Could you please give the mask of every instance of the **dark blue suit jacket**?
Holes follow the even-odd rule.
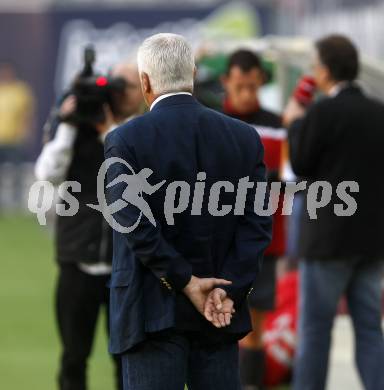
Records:
[[[247,176],[251,182],[265,181],[265,169],[263,161],[263,148],[257,132],[247,124],[206,108],[189,95],[175,95],[159,101],[152,111],[118,128],[107,137],[105,147],[106,158],[119,157],[127,161],[136,173],[145,168],[150,168],[153,172],[148,181],[152,186],[166,179],[166,184],[150,196],[144,196],[150,207],[156,222],[156,227],[143,215],[137,228],[129,234],[114,232],[113,270],[110,283],[111,295],[111,326],[110,347],[111,353],[122,353],[146,338],[147,333],[174,327],[181,330],[192,331],[207,339],[219,342],[229,338],[237,338],[250,330],[250,321],[246,301],[247,294],[258,271],[263,253],[271,239],[271,218],[258,216],[254,211],[255,190],[248,190],[244,215],[234,215],[233,210],[225,216],[212,216],[208,211],[209,190],[214,182],[227,181],[233,183],[234,188],[221,189],[219,210],[224,205],[235,205],[238,180]],[[192,274],[199,277],[222,277],[232,281],[233,285],[226,289],[235,302],[236,313],[230,326],[223,329],[216,329],[199,314],[181,290],[188,282]],[[175,217],[174,225],[168,225],[164,215],[164,203],[167,186],[173,181],[184,181],[190,185],[191,197],[187,209]],[[200,215],[191,215],[192,199],[198,172],[206,172],[206,188]],[[132,226],[139,218],[139,209],[131,205],[113,214],[118,223],[126,227]],[[123,174],[130,175],[130,170],[122,163],[115,163],[109,169],[107,175],[108,183]],[[107,203],[121,199],[126,186],[122,182],[107,189]]]

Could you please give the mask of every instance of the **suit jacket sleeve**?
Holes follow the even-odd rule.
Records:
[[[330,113],[321,113],[324,111],[321,104],[317,103],[310,108],[304,118],[294,121],[290,127],[288,132],[288,136],[290,152],[290,157],[292,168],[296,175],[307,178],[312,178],[316,173],[316,167],[325,144],[326,140],[326,133],[329,126],[325,122],[330,115]]]
[[[266,169],[263,161],[264,151],[260,138],[256,132],[252,129],[256,137],[255,151],[257,157],[255,165],[250,176],[250,181],[255,183],[254,187],[247,192],[244,215],[239,217],[238,225],[236,230],[233,250],[229,255],[223,268],[222,277],[228,280],[232,281],[232,285],[223,287],[234,301],[236,307],[245,302],[246,297],[249,293],[254,280],[260,268],[264,252],[271,240],[272,234],[272,218],[269,216],[260,216],[255,211],[255,195],[257,182],[266,182]],[[268,201],[267,198],[258,201],[265,206]]]
[[[141,261],[143,265],[150,269],[156,277],[168,283],[176,290],[182,290],[191,279],[192,271],[192,266],[163,238],[161,230],[160,223],[156,221],[156,228],[143,214],[137,227],[131,232],[124,235],[129,245],[137,258]],[[105,146],[105,158],[118,157],[126,161],[133,169],[136,174],[139,170],[132,151],[117,132],[113,132],[106,137]],[[135,206],[129,204],[121,210],[115,213],[114,217],[119,224],[125,227],[129,227],[135,224],[139,220],[140,210]],[[128,167],[120,163],[115,163],[108,169],[107,176],[107,184],[122,174],[133,175]],[[109,204],[117,200],[122,199],[122,195],[126,187],[126,183],[120,183],[106,190],[106,197]]]

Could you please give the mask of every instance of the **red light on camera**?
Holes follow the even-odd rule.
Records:
[[[108,81],[106,77],[98,77],[96,80],[96,85],[100,87],[103,87],[107,85],[108,83]]]

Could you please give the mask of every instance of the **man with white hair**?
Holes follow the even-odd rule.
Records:
[[[259,137],[251,126],[201,106],[192,96],[195,65],[192,49],[183,37],[175,34],[157,34],[145,40],[138,51],[138,63],[143,96],[151,111],[120,127],[106,137],[105,158],[120,158],[126,163],[113,162],[107,171],[107,184],[114,181],[115,185],[107,185],[106,193],[108,204],[120,201],[127,185],[114,179],[132,174],[130,168],[136,173],[147,167],[153,172],[146,180],[152,187],[165,180],[166,184],[150,195],[142,194],[151,209],[156,224],[147,219],[142,211],[131,204],[113,214],[117,223],[127,228],[138,225],[130,232],[114,231],[114,257],[110,286],[111,292],[110,349],[113,354],[122,354],[124,390],[183,390],[186,383],[189,390],[240,389],[237,340],[243,337],[251,328],[246,298],[259,267],[260,260],[270,241],[271,219],[254,213],[255,187],[249,183],[244,190],[244,212],[233,211],[223,212],[230,205],[237,203],[236,189],[242,178],[249,178],[252,183],[265,181],[265,169],[263,161],[263,148]],[[166,208],[173,206],[173,222],[169,223]],[[200,203],[194,198],[198,191],[203,193]],[[214,191],[220,199],[216,203],[211,200]],[[210,189],[209,197],[204,188]]]

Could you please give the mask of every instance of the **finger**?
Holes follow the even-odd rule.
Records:
[[[207,310],[207,308],[204,312],[204,315],[206,319],[210,322],[213,322],[213,314],[212,316],[213,311],[211,310]]]
[[[220,323],[221,327],[225,327],[226,326],[225,315],[223,313],[219,313],[218,315],[218,319]]]
[[[228,305],[227,308],[226,312],[230,313],[231,314],[235,313],[237,311],[234,309],[233,302],[230,302],[232,303]]]
[[[211,291],[215,286],[224,285],[229,285],[233,283],[224,279],[210,278],[202,278],[201,280],[200,278],[201,285],[201,289],[204,291]]]
[[[212,324],[218,328],[220,327],[220,324],[217,319],[217,314],[218,313],[214,312],[212,314],[213,319]]]
[[[215,285],[231,285],[232,283],[233,282],[224,279],[220,279],[214,278],[212,280]]]
[[[218,328],[222,327],[221,326],[220,323],[218,319],[218,316],[216,312],[213,312],[213,325]]]
[[[230,313],[226,313],[225,316],[225,322],[226,326],[229,326],[231,322],[231,317],[232,317]]]
[[[222,302],[223,296],[223,290],[217,289],[213,291],[212,296],[215,307],[217,310],[221,310],[223,306]]]
[[[213,317],[212,313],[214,312],[214,308],[213,303],[212,301],[207,301],[204,308],[204,315],[207,320],[211,322],[213,321]]]

